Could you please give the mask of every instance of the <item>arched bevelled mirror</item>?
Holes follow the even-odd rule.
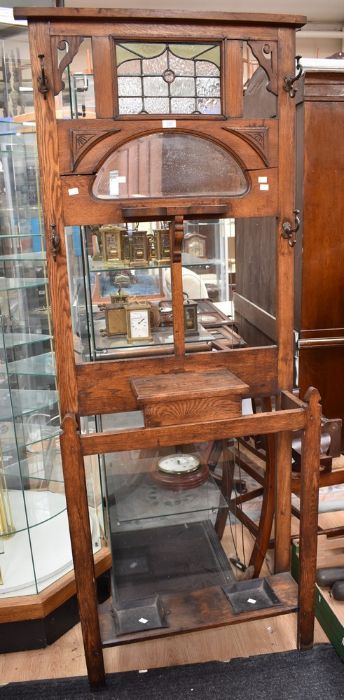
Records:
[[[107,158],[98,172],[93,184],[93,195],[101,199],[185,196],[211,195],[236,196],[244,194],[248,189],[249,185],[247,176],[230,152],[213,141],[193,134],[167,131],[149,134],[133,139],[119,147]]]

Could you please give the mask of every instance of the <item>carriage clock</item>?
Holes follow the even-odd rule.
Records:
[[[184,239],[184,252],[188,253],[197,257],[203,259],[207,258],[207,238],[205,235],[198,233],[190,232],[185,234]]]
[[[110,296],[110,304],[106,304],[99,306],[100,310],[104,310],[105,314],[105,318],[106,328],[105,332],[107,336],[125,335],[127,331],[127,326],[125,305],[126,305],[128,299],[128,295],[120,289],[117,293]]]
[[[156,256],[159,263],[166,263],[170,261],[170,253],[171,255],[170,246],[170,238],[169,229],[165,227],[158,228],[154,230],[156,240]]]
[[[122,261],[127,264],[147,266],[149,257],[148,250],[148,243],[147,232],[140,230],[127,227],[121,231]]]
[[[126,305],[125,304],[127,339],[129,343],[148,341],[152,341],[151,326],[151,305],[147,302],[134,302]]]
[[[104,261],[116,263],[120,263],[122,260],[121,231],[122,231],[121,227],[113,225],[107,225],[99,227],[99,232],[101,237],[102,255]]]
[[[189,299],[186,293],[184,293],[184,329],[185,335],[193,335],[198,333],[198,326],[197,311],[198,309],[197,302]]]

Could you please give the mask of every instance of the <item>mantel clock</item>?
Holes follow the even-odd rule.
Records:
[[[133,343],[136,341],[152,341],[151,326],[151,306],[148,302],[137,303],[133,302],[125,306],[127,329],[127,337],[129,343]]]

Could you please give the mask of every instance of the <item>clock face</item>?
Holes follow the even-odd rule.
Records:
[[[158,468],[159,470],[168,474],[186,474],[197,470],[200,466],[200,462],[197,456],[192,454],[180,453],[175,453],[161,458],[158,462]]]
[[[130,311],[130,333],[132,338],[146,338],[150,336],[149,327],[149,313],[147,309],[139,309]]]

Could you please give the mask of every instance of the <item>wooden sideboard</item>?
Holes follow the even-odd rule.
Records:
[[[318,387],[322,397],[322,411],[329,418],[344,418],[344,279],[343,268],[344,246],[344,144],[343,135],[344,113],[344,74],[340,72],[306,72],[304,79],[303,97],[298,99],[297,114],[297,162],[296,205],[302,212],[302,224],[296,247],[295,264],[295,327],[299,335],[299,384],[301,394],[310,384]]]

